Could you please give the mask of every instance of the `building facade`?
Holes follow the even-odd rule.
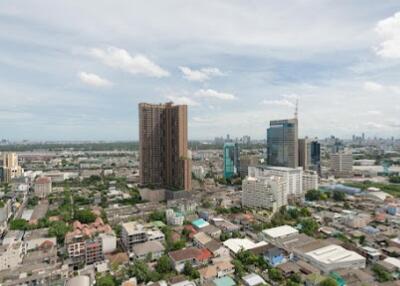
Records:
[[[35,196],[39,197],[40,198],[44,198],[48,196],[51,193],[52,189],[52,182],[50,177],[40,177],[36,179],[34,185],[34,190]]]
[[[295,117],[295,119],[278,120],[270,122],[270,126],[267,130],[267,159],[268,165],[274,166],[278,166],[294,168],[298,167],[298,121]]]
[[[187,105],[174,105],[171,103],[157,104],[139,103],[139,139],[140,161],[140,183],[143,185],[148,185],[172,189],[187,190],[191,190],[191,155],[188,149],[188,138],[187,109]]]
[[[339,153],[335,153],[331,154],[330,162],[331,164],[331,170],[333,174],[337,177],[348,177],[352,176],[353,166],[353,158],[351,153],[349,152],[337,152]]]
[[[3,156],[2,176],[2,180],[7,183],[8,183],[13,179],[22,176],[23,172],[23,169],[19,166],[18,161],[18,155],[15,153],[10,152],[8,153],[4,153]]]
[[[240,151],[239,144],[237,143],[228,142],[224,144],[223,151],[223,157],[224,177],[225,179],[229,179],[238,174],[240,169]]]
[[[287,205],[287,196],[285,190],[285,185],[284,181],[281,177],[277,176],[269,175],[271,176],[253,177],[248,177],[242,181],[242,204],[244,207],[259,208],[269,209],[274,212],[278,210],[281,207]]]

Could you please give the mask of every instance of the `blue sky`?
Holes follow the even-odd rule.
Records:
[[[191,139],[206,139],[228,134],[236,138],[246,134],[261,140],[264,136],[269,120],[293,117],[295,101],[299,100],[300,136],[323,137],[331,135],[346,137],[364,132],[369,136],[400,136],[400,1],[353,0],[229,1],[175,1],[87,0],[83,1],[15,0],[0,2],[0,137],[16,140],[136,140],[138,136],[137,103],[142,102],[161,102],[170,101],[189,104],[189,133]]]

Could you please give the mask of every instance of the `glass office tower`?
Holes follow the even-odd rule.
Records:
[[[225,179],[229,179],[233,177],[235,175],[237,175],[240,168],[240,153],[239,144],[237,143],[228,142],[224,144],[223,152],[224,172],[224,177]]]
[[[274,166],[278,166],[294,168],[298,167],[298,119],[287,119],[285,120],[278,120],[270,122],[270,126],[267,130],[267,159],[268,165]]]

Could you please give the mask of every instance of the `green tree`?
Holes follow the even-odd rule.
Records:
[[[11,221],[10,225],[10,229],[13,230],[27,230],[29,226],[28,222],[26,220],[22,219],[15,219]]]
[[[321,199],[321,192],[318,190],[310,190],[306,192],[305,197],[307,201],[316,201]]]
[[[232,262],[232,263],[234,266],[235,271],[235,275],[240,278],[245,274],[245,269],[243,265],[240,261],[241,260],[235,259]]]
[[[115,280],[114,280],[113,276],[109,275],[106,275],[101,277],[97,279],[96,280],[96,286],[116,286]]]
[[[270,270],[269,268],[268,274],[269,278],[274,281],[278,282],[283,280],[283,276],[281,272],[278,269],[272,268]]]
[[[381,266],[377,264],[376,264],[372,267],[372,271],[373,271],[376,278],[380,283],[385,282],[393,280],[393,279],[392,275],[388,272]]]
[[[200,276],[199,272],[195,269],[193,268],[192,264],[188,261],[186,261],[184,265],[183,274],[184,274],[192,279],[196,279],[200,277]]]
[[[307,219],[303,219],[300,223],[302,228],[301,229],[302,232],[310,236],[312,236],[316,234],[318,230],[319,226],[317,222],[314,219],[310,218],[305,218]]]
[[[163,255],[158,261],[155,270],[156,268],[157,272],[165,274],[173,271],[173,266],[171,261],[167,255]]]
[[[323,281],[319,283],[319,286],[338,286],[337,282],[333,279],[333,278],[329,277],[323,280]]]
[[[344,192],[334,191],[332,196],[333,200],[338,201],[344,201],[346,196]]]
[[[70,228],[65,222],[61,221],[56,221],[51,223],[48,232],[49,236],[54,236],[57,238],[57,242],[60,244],[63,244],[65,235],[70,229]]]
[[[74,219],[80,221],[81,223],[85,223],[85,224],[94,222],[96,219],[96,215],[89,209],[82,209],[84,210],[79,210],[75,211]]]

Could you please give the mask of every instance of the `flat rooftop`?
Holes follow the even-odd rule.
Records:
[[[340,246],[332,244],[306,253],[306,255],[321,263],[326,264],[349,262],[359,260],[365,260],[365,258],[354,251],[350,251]]]
[[[297,234],[299,233],[298,230],[288,225],[285,225],[281,226],[263,230],[263,233],[269,237],[273,238],[274,239],[281,237],[284,237]]]

